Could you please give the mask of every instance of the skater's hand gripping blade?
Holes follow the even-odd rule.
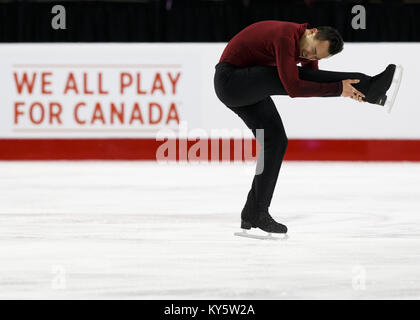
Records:
[[[389,95],[387,101],[385,102],[385,106],[387,109],[389,114],[390,113],[394,104],[396,97],[398,93],[402,78],[403,74],[403,67],[399,64],[396,68],[392,82],[390,90],[391,90],[391,94]]]
[[[286,234],[274,234],[277,236],[273,236],[272,233],[268,233],[265,235],[258,235],[250,233],[249,233],[245,230],[240,231],[242,232],[237,232],[233,234],[236,236],[237,236],[256,239],[263,240],[286,240],[288,239],[288,235]]]

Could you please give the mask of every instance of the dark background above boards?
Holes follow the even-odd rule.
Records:
[[[346,42],[411,42],[420,41],[420,3],[411,1],[318,1],[314,0],[298,1],[246,0],[154,0],[110,1],[4,1],[0,2],[0,42],[227,42],[238,32],[246,26],[257,21],[274,19],[298,22],[309,22],[312,26],[329,25],[338,29]],[[65,5],[67,30],[54,30],[51,26],[52,13],[51,8],[57,4]],[[363,5],[366,10],[366,29],[353,30],[351,22],[354,16],[351,11],[352,6]]]

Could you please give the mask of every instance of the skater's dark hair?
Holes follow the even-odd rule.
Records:
[[[327,26],[321,26],[316,28],[317,32],[315,36],[315,39],[319,40],[324,41],[328,40],[330,44],[328,49],[329,53],[329,54],[334,55],[342,51],[344,43],[342,38],[338,31],[335,29],[331,27]]]

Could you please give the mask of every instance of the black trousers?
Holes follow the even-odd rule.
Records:
[[[221,62],[215,66],[214,85],[216,94],[221,101],[241,118],[253,133],[262,147],[257,162],[257,167],[263,168],[262,173],[255,175],[243,210],[250,212],[268,211],[275,187],[280,169],[288,144],[288,139],[280,116],[270,95],[288,95],[278,75],[276,66],[254,66],[240,68],[226,62]],[[365,95],[369,86],[371,77],[361,73],[351,72],[333,72],[299,67],[299,79],[318,82],[335,82],[348,79],[360,79],[359,83],[353,86]],[[256,129],[264,129],[263,139],[256,134]]]

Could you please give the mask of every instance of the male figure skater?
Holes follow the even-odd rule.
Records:
[[[214,84],[216,94],[221,101],[241,118],[256,137],[256,129],[264,129],[263,141],[258,141],[262,147],[258,161],[264,161],[262,173],[255,175],[244,207],[241,214],[241,229],[259,228],[269,233],[287,233],[287,227],[275,221],[270,215],[268,211],[288,142],[281,118],[270,95],[288,95],[292,97],[349,97],[360,102],[366,102],[383,106],[387,99],[386,93],[393,81],[396,66],[391,64],[381,73],[373,77],[360,73],[319,71],[317,61],[343,51],[343,40],[339,33],[331,27],[321,27],[309,29],[309,25],[278,21],[261,21],[248,26],[232,38],[224,50],[219,62],[215,68]],[[301,67],[296,66],[301,62]],[[264,157],[260,156],[264,151]]]

